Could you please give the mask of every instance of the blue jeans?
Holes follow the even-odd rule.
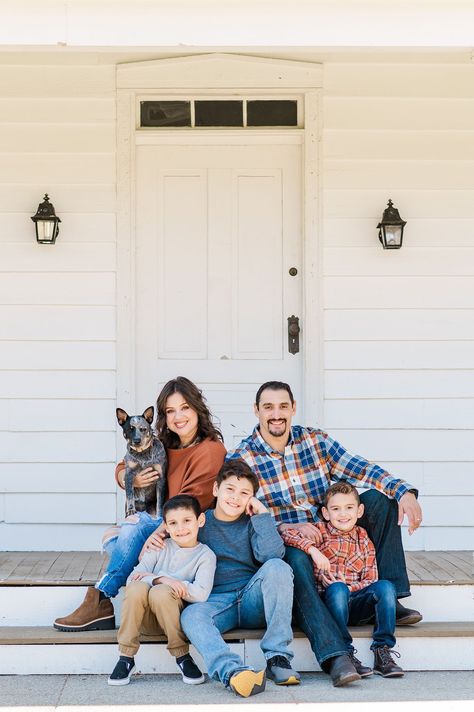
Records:
[[[293,547],[287,547],[285,558],[293,570],[294,578],[294,603],[293,612],[295,620],[308,638],[312,649],[322,669],[328,673],[330,660],[335,657],[347,654],[347,648],[339,629],[317,591],[314,574],[312,560],[306,553]]]
[[[107,597],[112,598],[116,596],[121,586],[125,585],[127,579],[133,569],[137,565],[140,552],[146,540],[157,528],[162,523],[162,518],[153,518],[146,512],[139,512],[123,522],[120,526],[120,532],[118,536],[110,540],[104,545],[104,549],[109,556],[109,562],[105,573],[95,587],[104,593]]]
[[[348,630],[347,625],[358,625],[369,622],[375,612],[375,620],[372,649],[386,645],[390,648],[394,647],[396,641],[394,636],[395,624],[396,593],[393,584],[386,580],[379,580],[356,592],[351,592],[345,583],[337,582],[330,585],[324,593],[325,602],[340,630],[349,652],[354,650],[352,643],[352,638]]]
[[[395,585],[396,598],[411,596],[401,535],[401,528],[398,524],[398,504],[396,500],[392,500],[376,490],[367,490],[362,493],[360,498],[365,508],[364,515],[356,522],[366,530],[375,547],[379,578],[390,581]]]
[[[293,655],[288,646],[292,640],[291,615],[293,592],[292,572],[289,566],[279,559],[270,559],[264,563],[242,590],[224,593],[211,593],[207,602],[191,604],[185,608],[181,615],[181,625],[188,638],[198,650],[204,659],[209,676],[228,685],[230,677],[238,671],[251,668],[245,665],[239,655],[232,651],[222,637],[221,633],[237,627],[258,628],[267,627],[260,644],[266,660],[276,655],[282,655],[291,661]]]

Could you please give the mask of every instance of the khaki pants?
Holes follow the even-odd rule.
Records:
[[[173,657],[179,657],[189,652],[189,643],[180,626],[180,614],[183,607],[183,600],[175,595],[169,586],[162,584],[150,587],[144,582],[136,581],[126,586],[121,616],[121,624],[117,636],[120,653],[133,658],[139,648],[140,644],[139,638],[140,634],[147,635],[165,634],[168,640],[167,648]]]

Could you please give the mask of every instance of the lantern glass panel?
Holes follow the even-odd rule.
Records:
[[[402,233],[402,227],[398,225],[385,225],[384,228],[386,243],[387,247],[393,247],[401,245]]]
[[[54,221],[46,220],[37,220],[38,239],[41,240],[52,241],[54,233],[55,223]]]

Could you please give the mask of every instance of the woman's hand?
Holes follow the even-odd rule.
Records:
[[[165,545],[164,540],[168,536],[166,531],[164,521],[148,538],[145,542],[143,546],[139,556],[140,561],[142,557],[147,551],[159,551],[163,549]]]
[[[161,576],[153,580],[153,585],[160,584],[164,584],[170,587],[176,596],[180,598],[184,598],[188,593],[186,585],[182,581],[166,576]]]
[[[152,467],[148,467],[138,472],[134,477],[133,483],[133,487],[138,488],[138,489],[147,487],[155,482],[160,476],[158,472]]]

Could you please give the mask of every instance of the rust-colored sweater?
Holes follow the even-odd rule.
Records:
[[[214,441],[206,439],[196,445],[188,448],[167,450],[168,464],[167,482],[168,486],[168,498],[181,494],[187,494],[195,496],[198,500],[203,511],[209,508],[214,502],[212,491],[214,480],[223,463],[226,453],[224,445],[219,441]],[[117,466],[115,474],[117,482],[122,489],[125,466],[122,460]]]

